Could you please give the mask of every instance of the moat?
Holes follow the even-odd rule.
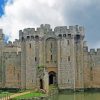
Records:
[[[63,94],[59,94],[50,98],[49,100],[100,100],[100,93],[71,93],[67,94],[69,93],[65,93]]]

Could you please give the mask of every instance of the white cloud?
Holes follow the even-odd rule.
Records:
[[[10,40],[12,40],[12,41],[16,38],[18,38],[18,31],[21,29],[28,27],[34,27],[38,26],[43,23],[43,24],[48,23],[52,25],[53,26],[60,25],[64,25],[64,21],[62,13],[62,5],[60,4],[60,0],[28,0],[26,3],[25,0],[13,0],[13,3],[8,3],[11,2],[11,0],[8,0],[8,2],[6,5],[4,9],[5,9],[5,13],[0,19],[0,28],[3,28],[5,34],[9,35],[10,36]]]
[[[96,7],[99,7],[100,3],[100,1],[96,0],[95,1],[89,0],[26,0],[6,0],[8,1],[6,5],[5,4],[4,12],[5,12],[3,16],[0,19],[0,28],[3,28],[5,34],[10,36],[10,38],[9,39],[13,41],[16,37],[17,39],[19,35],[18,31],[21,29],[29,27],[36,27],[40,25],[41,24],[51,24],[52,27],[62,25],[80,24],[76,22],[81,22],[81,20],[83,25],[83,21],[88,27],[85,28],[90,28],[91,26],[92,25],[88,26],[90,24],[86,22],[89,20],[90,23],[90,19],[92,23],[94,21],[89,17],[91,17],[89,13],[91,9],[87,8],[90,7],[93,5],[96,5]],[[75,24],[73,20],[73,18],[75,21]],[[95,27],[97,26],[95,25],[94,25]],[[90,30],[92,29],[87,29]],[[97,41],[99,40],[94,40]],[[88,20],[86,20],[87,18]],[[88,37],[90,37],[89,35]]]

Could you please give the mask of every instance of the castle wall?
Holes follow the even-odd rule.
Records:
[[[21,75],[20,71],[21,73],[21,55],[20,51],[18,54],[15,52],[9,52],[11,53],[7,52],[4,52],[3,55],[4,56],[3,60],[4,64],[3,64],[5,68],[5,80],[4,80],[5,82],[5,86],[3,87],[14,88],[20,88],[21,84],[21,78],[20,80],[21,76],[19,75]]]
[[[37,68],[39,65],[39,42],[37,40],[36,41],[32,35],[34,34],[30,34],[34,31],[33,29],[28,29],[26,30],[25,30],[21,33],[20,31],[20,35],[21,39],[20,37],[22,43],[21,44],[21,50],[23,51],[21,57],[21,84],[22,88],[36,88],[37,81],[36,77],[37,73],[36,74]],[[29,35],[28,33],[29,31],[30,33]],[[23,40],[22,38],[23,36]]]
[[[72,41],[71,39],[69,42],[69,39],[63,38],[63,39],[58,41],[58,85],[60,89],[69,89],[67,88],[73,89],[74,87],[74,77],[73,66],[72,62],[73,60],[73,56],[72,58],[73,54],[72,44],[73,46]]]
[[[100,49],[96,49],[98,50],[96,51],[92,48],[89,53],[88,48],[89,47],[83,43],[85,43],[84,38],[84,28],[80,26],[76,25],[77,26],[69,26],[69,28],[66,26],[59,26],[54,28],[54,30],[51,29],[49,24],[45,24],[44,26],[43,24],[35,30],[34,28],[27,28],[22,31],[21,29],[19,32],[19,40],[15,40],[12,44],[12,42],[4,43],[4,37],[1,29],[0,32],[0,87],[5,87],[22,88],[31,89],[36,88],[40,88],[40,80],[42,79],[45,85],[44,88],[47,88],[47,80],[49,85],[49,73],[51,72],[55,72],[56,74],[56,82],[58,85],[59,89],[73,89],[94,88],[100,88],[100,73],[99,75],[100,69]]]
[[[25,42],[23,40],[21,43],[21,50],[23,50],[23,52],[21,52],[21,88],[26,88],[26,51]]]
[[[99,74],[100,70],[100,48],[99,50],[98,48],[96,52],[95,49],[90,49],[89,56],[90,60],[89,58],[90,68],[90,75],[91,87],[94,88],[100,88],[100,84],[99,86],[100,82],[100,72]]]
[[[59,39],[58,46],[58,84],[59,84],[58,86],[63,89],[79,89],[84,88],[83,81],[83,47],[84,31],[82,27],[81,26],[81,30],[80,32],[80,27],[76,26],[75,27],[71,26],[70,26],[68,30],[67,27],[56,27],[55,29],[56,35],[58,31],[58,35],[63,37],[63,39]]]
[[[94,49],[90,49],[90,52],[89,52],[87,47],[84,47],[84,88],[100,88],[100,84],[99,86],[100,82],[100,73],[99,75],[100,67],[100,62],[99,64],[100,58],[100,49],[97,49],[97,51]]]
[[[28,88],[32,88],[35,84],[36,86],[36,69],[38,66],[38,62],[39,56],[38,55],[39,51],[38,53],[39,48],[38,47],[38,43],[37,43],[34,41],[27,41],[26,44],[26,87]],[[31,44],[31,48],[30,46]]]
[[[90,69],[89,57],[88,48],[87,46],[84,46],[83,50],[84,48],[84,70],[83,68],[84,74],[83,73],[84,77],[83,75],[84,79],[84,88],[90,88],[91,87],[90,83],[91,84],[90,78],[91,74],[90,75],[91,70],[90,72],[91,67]]]
[[[77,89],[84,88],[83,79],[83,43],[82,36],[80,36],[80,39],[75,41],[75,63],[76,61],[75,68],[75,82],[76,80],[75,85],[76,90]]]

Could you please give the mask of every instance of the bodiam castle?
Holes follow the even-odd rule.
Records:
[[[90,88],[100,88],[100,49],[94,50],[96,49],[92,49],[88,50],[88,46],[84,40],[85,35],[84,34],[84,28],[81,26],[76,25],[67,27],[68,26],[58,26],[53,29],[55,30],[52,30],[49,24],[44,24],[46,25],[41,24],[37,29],[33,28],[25,28],[24,30],[20,30],[19,33],[19,39],[16,39],[13,43],[11,42],[5,43],[4,40],[4,35],[2,31],[2,29],[0,29],[0,88],[10,88],[31,89],[43,89],[48,92],[48,87],[53,84],[57,86],[60,90],[65,89],[78,90],[82,90]]]

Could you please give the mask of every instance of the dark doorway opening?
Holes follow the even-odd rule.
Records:
[[[53,84],[53,75],[49,75],[49,84]]]
[[[50,72],[49,73],[49,85],[54,84],[56,84],[56,73],[52,71]]]
[[[43,81],[44,80],[40,79],[40,89],[43,89]]]

